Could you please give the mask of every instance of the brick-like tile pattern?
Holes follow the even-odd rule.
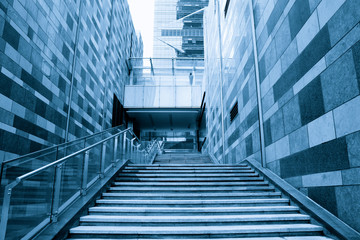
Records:
[[[359,231],[360,222],[356,213],[360,195],[349,190],[359,188],[359,181],[356,181],[360,159],[359,145],[360,137],[360,9],[356,0],[252,0],[253,4],[260,79],[261,101],[263,109],[264,129],[264,137],[268,167]],[[218,153],[222,143],[220,106],[219,47],[217,27],[217,12],[213,9],[215,1],[210,1],[205,17],[212,20],[207,22],[205,32],[207,64],[207,105],[209,109],[207,117],[208,135],[211,142],[207,147],[208,152],[217,153],[216,157],[222,161],[234,162],[250,157],[259,157],[254,138],[256,131],[258,136],[258,117],[248,120],[252,113],[257,114],[256,90],[248,88],[254,79],[252,35],[247,5],[249,1],[230,1],[227,18],[221,13],[222,49],[224,64],[224,74],[225,152],[225,159]],[[229,110],[236,100],[239,104],[239,118],[229,124]],[[231,153],[236,148],[236,161]],[[220,9],[224,6],[225,1],[220,1]],[[349,195],[345,202],[343,193]]]
[[[136,36],[126,0],[112,1],[88,1],[82,0],[64,1],[22,0],[5,0],[0,3],[0,137],[1,161],[19,155],[29,153],[51,145],[64,142],[69,104],[71,105],[69,132],[69,140],[102,130],[103,111],[105,107],[105,128],[111,127],[112,104],[114,93],[118,99],[123,99],[123,85],[128,79],[128,72],[126,61],[132,51],[132,56],[140,56],[142,52],[141,42]],[[73,81],[73,93],[70,97],[71,78]],[[77,30],[79,38],[75,39]]]

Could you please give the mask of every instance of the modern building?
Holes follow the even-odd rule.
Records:
[[[195,57],[204,58],[203,50],[204,46],[203,39],[203,9],[208,5],[208,0],[172,0],[168,1],[164,0],[155,0],[154,23],[154,40],[153,57]]]
[[[142,39],[135,33],[128,5],[126,0],[110,1],[40,1],[30,0],[24,1],[16,0],[14,1],[1,1],[0,7],[0,85],[0,162],[5,159],[35,151],[54,144],[58,144],[106,129],[112,126],[113,104],[118,101],[123,104],[124,86],[128,81],[128,71],[127,61],[129,57],[142,57]]]

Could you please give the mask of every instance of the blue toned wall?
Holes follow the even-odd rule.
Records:
[[[35,151],[50,145],[64,142],[67,129],[69,140],[96,132],[111,126],[113,96],[116,95],[119,100],[123,101],[124,84],[128,81],[128,72],[126,61],[130,56],[131,46],[133,46],[132,56],[142,56],[142,44],[135,32],[126,0],[87,1],[83,0],[70,1],[34,0],[2,0],[0,6],[0,162],[5,159]],[[68,112],[69,114],[69,124],[67,128]],[[70,91],[72,82],[74,91]],[[69,103],[71,108],[69,113]]]
[[[266,163],[269,168],[360,232],[360,220],[357,215],[360,210],[360,110],[360,9],[357,0],[230,0],[226,16],[225,11],[226,0],[220,0],[220,21],[222,44],[223,67],[224,145],[224,154],[222,154],[222,135],[219,129],[221,122],[221,109],[218,103],[220,85],[219,42],[209,40],[220,37],[212,30],[217,28],[217,21],[207,22],[205,33],[205,55],[210,58],[206,61],[207,75],[208,137],[212,139],[207,143],[207,151],[223,162],[236,162],[251,156],[260,161],[260,141],[254,60],[254,49],[252,45],[252,33],[250,7],[249,2],[253,5],[259,72],[260,89],[264,135]],[[211,0],[204,16],[208,19],[215,19],[218,12],[214,9],[216,4]],[[240,114],[230,123],[230,111],[237,100]]]

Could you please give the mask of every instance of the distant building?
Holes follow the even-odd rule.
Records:
[[[153,57],[204,57],[203,30],[203,8],[207,6],[209,0],[156,0],[155,3],[154,26],[154,38]]]

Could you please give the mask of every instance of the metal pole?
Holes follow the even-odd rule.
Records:
[[[80,22],[81,18],[81,14],[82,10],[83,2],[84,1],[80,0],[79,15],[79,17],[77,25],[76,33],[75,37],[74,52],[72,66],[72,70],[70,84],[69,101],[67,113],[67,117],[65,133],[65,142],[69,141],[68,140],[69,130],[70,118],[71,106],[72,100],[72,96],[74,85],[75,66],[76,62],[76,57],[77,49],[79,38]]]
[[[262,108],[261,93],[261,89],[259,73],[258,58],[258,54],[256,38],[256,34],[254,16],[252,1],[253,0],[249,0],[251,20],[252,32],[252,40],[254,55],[255,74],[256,78],[256,89],[258,108],[259,126],[260,136],[261,158],[262,167],[266,167],[266,154],[265,147],[264,132],[263,121]]]
[[[217,6],[218,29],[219,43],[219,47],[220,67],[220,90],[221,114],[221,118],[222,138],[222,149],[223,147],[222,155],[223,163],[225,163],[225,137],[224,118],[224,113],[223,94],[223,81],[224,83],[223,76],[223,65],[222,46],[221,28],[220,19],[220,11],[219,0],[216,0]]]
[[[105,167],[106,150],[106,142],[103,142],[102,145],[102,152],[100,166],[100,178],[103,178],[104,177]]]
[[[116,166],[117,158],[118,148],[117,150],[118,146],[118,137],[119,139],[118,135],[116,138],[115,136],[114,142],[114,146],[113,159],[112,164],[114,168]]]
[[[5,240],[6,231],[7,227],[8,220],[10,207],[10,202],[12,193],[12,189],[19,183],[17,182],[12,182],[5,187],[4,194],[3,205],[1,214],[0,233],[0,240]]]
[[[131,156],[130,154],[131,158],[133,158],[134,152],[134,140],[136,140],[136,138],[132,138],[134,139],[131,139],[130,146],[130,152]]]
[[[89,160],[89,156],[90,150],[89,150],[85,152],[84,158],[83,169],[82,182],[81,189],[81,193],[83,196],[86,195],[87,187],[88,171]]]
[[[111,3],[111,7],[112,7],[111,11],[110,24],[109,41],[107,47],[107,52],[106,67],[105,84],[103,104],[102,119],[102,130],[105,130],[106,117],[107,105],[107,94],[109,82],[109,68],[110,70],[109,64],[110,52],[111,48],[112,36],[113,21],[114,11],[114,0],[112,0]]]
[[[124,134],[123,141],[123,150],[124,160],[128,159],[127,158],[126,154],[127,156],[127,147],[126,149],[127,145],[127,140],[126,133],[127,135],[126,131]]]

